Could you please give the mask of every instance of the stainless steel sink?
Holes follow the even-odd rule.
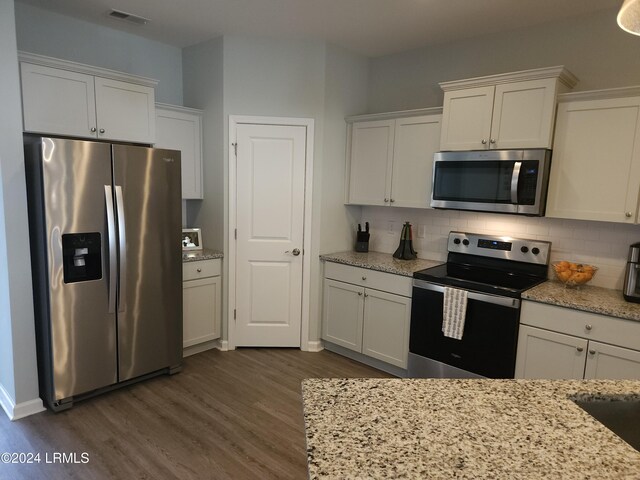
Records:
[[[640,451],[640,400],[611,401],[593,400],[573,400],[576,404],[638,451]]]

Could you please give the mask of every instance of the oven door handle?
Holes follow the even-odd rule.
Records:
[[[519,161],[514,163],[514,166],[512,174],[511,183],[511,203],[516,204],[518,203],[518,188],[521,166],[522,168],[522,162]]]
[[[467,299],[478,301],[485,303],[489,303],[516,309],[520,307],[520,300],[513,298],[487,294],[471,291],[467,291]],[[445,288],[444,286],[435,284],[421,280],[414,279],[413,286],[417,288],[443,293]]]

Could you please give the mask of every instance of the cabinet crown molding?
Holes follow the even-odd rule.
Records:
[[[157,109],[161,109],[166,111],[170,111],[182,113],[186,113],[196,115],[202,117],[204,112],[202,110],[194,108],[175,105],[156,102],[155,106]]]
[[[438,83],[444,92],[449,91],[471,88],[481,87],[522,81],[535,80],[550,78],[556,78],[564,85],[569,88],[573,88],[578,82],[578,78],[563,66],[556,66],[512,72],[452,81]]]
[[[559,94],[557,98],[559,102],[608,99],[640,96],[640,86],[632,86],[628,87],[625,87],[606,89],[585,91]]]
[[[411,117],[427,115],[433,115],[442,114],[442,107],[432,107],[430,108],[426,108],[398,111],[356,115],[345,117],[345,121],[348,123],[363,121],[382,120]]]
[[[159,83],[158,80],[108,69],[100,67],[92,66],[76,62],[26,52],[18,51],[18,60],[22,62],[46,66],[60,69],[114,80],[121,81],[153,88]]]

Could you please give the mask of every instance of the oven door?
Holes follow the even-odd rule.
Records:
[[[450,152],[441,152],[434,154],[433,183],[431,207],[442,208],[536,215],[543,215],[546,198],[546,185],[548,174],[549,150],[498,150],[494,151]]]
[[[414,280],[410,334],[410,361],[409,376],[451,377],[474,376],[478,375],[491,378],[514,378],[520,308],[520,301],[517,299],[469,291],[464,330],[462,340],[445,337],[442,331],[444,286],[418,280]],[[463,372],[471,372],[476,375],[464,375]],[[455,367],[450,369],[445,366]]]

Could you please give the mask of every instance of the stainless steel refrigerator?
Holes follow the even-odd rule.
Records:
[[[179,371],[182,359],[182,297],[180,152],[136,146],[25,135],[25,153],[40,386],[41,396],[54,411],[70,408],[78,399],[154,375]]]

